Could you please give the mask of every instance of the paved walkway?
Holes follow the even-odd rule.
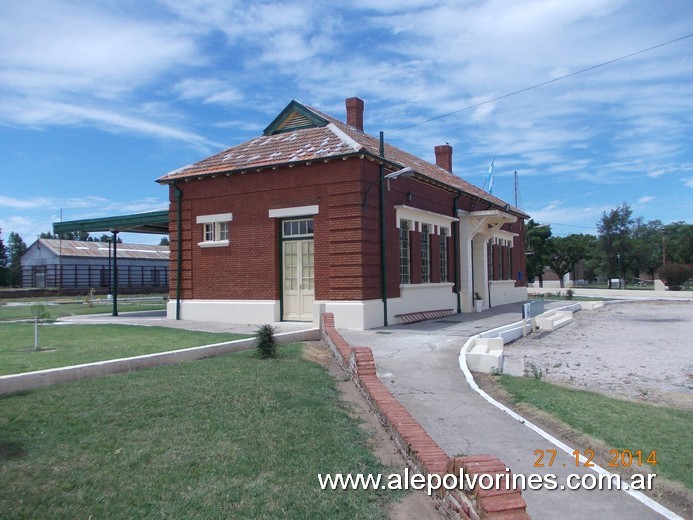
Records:
[[[160,326],[188,330],[212,332],[223,332],[245,334],[254,334],[259,326],[252,324],[238,324],[170,319],[166,318],[166,311],[142,311],[121,313],[115,317],[109,314],[71,316],[58,318],[58,322],[86,324],[106,324],[110,323],[121,324],[128,324],[144,326]],[[313,329],[313,324],[304,322],[279,322],[273,324],[276,333]]]
[[[517,474],[556,474],[559,487],[571,473],[594,473],[583,468],[576,468],[574,458],[560,452],[551,468],[535,468],[536,450],[557,449],[544,438],[491,404],[470,388],[460,368],[458,360],[460,349],[471,335],[521,320],[519,304],[498,307],[478,314],[466,314],[409,325],[398,325],[366,331],[339,330],[350,345],[369,346],[373,349],[379,378],[400,402],[419,422],[448,455],[491,454],[498,457]],[[556,490],[523,491],[528,513],[534,520],[547,519],[662,519],[660,515],[622,491]],[[547,308],[563,305],[550,303]]]

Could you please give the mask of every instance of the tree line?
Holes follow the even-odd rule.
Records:
[[[536,279],[543,288],[543,276],[547,269],[558,275],[562,288],[564,275],[574,272],[580,262],[586,283],[606,280],[610,287],[612,280],[654,279],[657,274],[671,286],[676,288],[686,283],[693,275],[693,225],[681,221],[664,225],[660,220],[645,221],[642,217],[634,217],[630,206],[625,203],[616,208],[604,213],[597,225],[598,236],[587,234],[572,234],[565,236],[554,236],[549,225],[543,225],[529,219],[525,230],[526,264],[528,282],[533,283]]]

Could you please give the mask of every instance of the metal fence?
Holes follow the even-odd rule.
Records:
[[[67,265],[22,266],[22,288],[50,288],[73,289],[108,288],[112,283],[112,269],[107,266],[102,266],[86,264],[69,264]],[[128,265],[122,266],[118,265],[118,288],[166,288],[168,284],[168,267],[158,266]]]

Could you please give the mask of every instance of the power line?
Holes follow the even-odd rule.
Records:
[[[687,35],[644,49],[604,62],[558,77],[515,91],[488,100],[464,107],[455,111],[448,113],[400,128],[384,132],[385,134],[389,134],[425,124],[437,120],[469,110],[516,95],[580,74],[624,60],[656,49],[693,37],[693,33]]]
[[[595,229],[596,227],[596,223],[595,226],[586,226],[574,225],[557,223],[547,222],[543,222],[544,225],[549,224],[547,225],[556,226],[561,226],[578,228],[587,229]]]

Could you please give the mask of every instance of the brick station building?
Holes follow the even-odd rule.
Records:
[[[284,320],[318,322],[321,312],[333,312],[337,327],[364,329],[395,323],[416,312],[427,316],[475,310],[475,294],[479,294],[483,308],[527,299],[524,250],[524,220],[529,216],[452,173],[452,146],[436,146],[433,164],[363,132],[364,102],[358,98],[346,99],[347,124],[294,100],[271,122],[262,135],[161,177],[157,182],[169,186],[171,259],[170,266],[171,294],[168,316],[184,319],[262,324]]]

